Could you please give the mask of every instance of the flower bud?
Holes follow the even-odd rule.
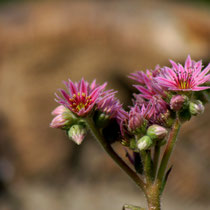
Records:
[[[73,140],[76,144],[80,145],[85,137],[87,133],[87,128],[86,130],[85,126],[77,124],[76,124],[72,126],[71,127],[68,132],[68,134],[69,138]]]
[[[141,111],[138,106],[136,106],[132,108],[129,113],[128,126],[129,131],[136,134],[141,133],[145,133],[146,129],[148,123],[146,119],[144,117],[142,112],[141,114]]]
[[[201,101],[198,100],[194,102],[190,102],[189,109],[191,114],[196,116],[197,115],[202,114],[203,113],[205,108],[204,107]]]
[[[57,115],[57,116],[53,118],[52,122],[50,123],[50,127],[55,128],[61,128],[68,124],[69,121],[68,120],[64,118],[62,114],[61,114]]]
[[[153,143],[150,137],[148,136],[144,136],[137,141],[137,146],[140,151],[143,150],[145,150],[149,148]]]
[[[160,140],[165,138],[168,132],[164,127],[157,125],[153,124],[155,125],[150,126],[147,130],[147,135],[153,140]]]
[[[185,106],[187,105],[188,101],[188,97],[184,95],[176,95],[172,97],[170,103],[170,108],[175,111],[179,111],[180,110]]]
[[[51,114],[57,116],[55,115],[59,115],[65,112],[66,111],[68,111],[68,109],[62,105],[58,106],[53,110]]]
[[[52,115],[56,115],[53,119],[51,123],[50,122],[50,127],[55,128],[57,128],[68,129],[70,125],[71,125],[77,121],[76,117],[74,116],[70,110],[66,108],[62,105],[61,105],[57,107],[53,110]]]

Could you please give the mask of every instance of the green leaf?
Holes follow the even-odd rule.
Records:
[[[165,187],[166,183],[168,179],[168,177],[172,169],[173,165],[168,169],[168,171],[166,173],[164,178],[162,184],[160,191],[160,193],[161,195]]]

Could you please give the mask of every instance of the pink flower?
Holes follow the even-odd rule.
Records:
[[[170,60],[172,67],[170,68],[166,67],[162,69],[160,74],[156,77],[157,82],[162,86],[169,89],[169,90],[178,91],[198,91],[207,89],[210,87],[204,86],[202,87],[200,86],[209,80],[210,76],[208,73],[210,69],[210,63],[203,71],[202,68],[202,62],[200,61],[196,62],[192,60],[191,59],[190,55],[188,55],[184,67],[180,64],[175,63],[174,61]]]
[[[135,73],[133,73],[128,77],[138,82],[141,85],[133,85],[136,89],[140,91],[140,95],[145,99],[149,100],[154,97],[152,96],[158,95],[162,95],[160,96],[166,97],[165,90],[157,83],[156,79],[155,79],[158,74],[159,76],[160,68],[159,66],[156,66],[156,68],[154,71],[146,70],[146,73],[142,72],[144,71],[139,71]]]
[[[60,93],[62,94],[63,98],[59,96],[56,94],[57,99],[55,100],[59,103],[67,108],[72,112],[78,116],[83,117],[90,113],[93,109],[95,105],[98,101],[102,92],[106,86],[106,83],[100,86],[96,84],[95,80],[90,84],[83,79],[77,83],[73,83],[69,78],[69,81],[63,83],[66,85],[67,91],[60,89]]]

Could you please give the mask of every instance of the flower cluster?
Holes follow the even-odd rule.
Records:
[[[105,90],[107,83],[100,85],[96,84],[96,79],[90,84],[83,79],[81,81],[73,83],[70,79],[66,82],[64,82],[67,90],[59,89],[60,95],[56,94],[56,100],[60,105],[51,113],[55,116],[50,125],[51,127],[56,128],[60,128],[66,130],[70,138],[78,144],[80,144],[84,138],[86,133],[84,130],[86,126],[85,125],[82,119],[84,118],[93,116],[95,111],[100,112],[99,121],[114,119],[118,120],[118,112],[120,117],[124,111],[122,105],[116,97],[115,98],[116,91],[110,90]],[[78,134],[81,127],[83,127],[82,131],[82,135]],[[80,125],[76,127],[75,125]]]
[[[192,117],[204,113],[204,105],[208,100],[208,89],[210,88],[207,83],[210,81],[210,63],[204,70],[201,61],[193,61],[189,55],[184,65],[178,64],[171,60],[171,66],[162,68],[158,66],[153,70],[140,71],[130,74],[129,78],[135,81],[134,86],[138,92],[133,94],[132,105],[128,107],[124,111],[123,106],[115,96],[117,92],[111,89],[106,91],[107,82],[101,85],[97,84],[95,80],[91,83],[89,83],[83,79],[78,82],[73,83],[70,79],[64,83],[67,90],[59,89],[59,94],[56,94],[56,102],[60,105],[51,114],[55,116],[50,125],[53,128],[63,129],[71,140],[80,145],[89,130],[109,155],[136,183],[144,192],[147,198],[149,209],[160,209],[160,202],[159,198],[163,190],[170,172],[172,168],[167,169],[168,162],[177,138],[182,123],[188,120]],[[118,140],[124,147],[126,152],[126,156],[133,166],[132,170],[122,158],[121,159],[111,145]],[[137,207],[129,205],[129,208],[141,209]],[[161,159],[159,154],[163,154]],[[142,174],[139,177],[137,173]],[[160,151],[164,148],[164,152]]]
[[[167,128],[170,128],[173,121],[174,115],[189,111],[188,120],[191,115],[202,113],[204,108],[201,101],[196,100],[192,93],[195,91],[200,91],[208,89],[208,86],[199,86],[206,83],[210,78],[209,74],[210,64],[202,71],[202,61],[195,62],[188,56],[184,66],[178,64],[170,60],[172,67],[164,67],[156,66],[155,70],[146,70],[146,72],[140,71],[130,74],[129,78],[137,82],[134,86],[139,93],[134,94],[133,105],[128,112],[124,110],[122,105],[119,100],[115,97],[116,91],[110,90],[105,90],[107,83],[101,85],[97,84],[95,80],[90,84],[82,78],[81,81],[73,83],[70,79],[64,83],[67,90],[59,89],[60,95],[56,94],[56,100],[60,105],[51,113],[56,116],[49,125],[54,128],[61,128],[67,131],[71,139],[80,144],[84,138],[87,129],[83,119],[88,118],[94,118],[96,126],[103,128],[111,120],[115,120],[119,125],[119,133],[122,139],[128,142],[124,145],[130,146],[134,139],[137,148],[147,149],[154,144],[154,140],[160,139],[164,139],[167,133]]]

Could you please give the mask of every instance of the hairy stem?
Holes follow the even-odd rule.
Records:
[[[159,210],[161,209],[160,196],[160,190],[159,190],[160,188],[158,183],[154,183],[152,184],[147,187],[147,191],[146,195],[147,199],[148,207],[149,210]]]
[[[145,150],[147,151],[141,151],[140,154],[142,158],[144,167],[144,173],[146,180],[146,185],[147,185],[151,184],[152,180],[152,165],[151,158],[151,154],[150,150]]]
[[[138,175],[123,161],[113,149],[110,145],[104,138],[102,134],[100,132],[95,126],[95,124],[92,118],[86,118],[84,120],[88,128],[89,128],[93,135],[103,148],[108,154],[115,162],[130,178],[145,192],[145,185],[144,183]]]

